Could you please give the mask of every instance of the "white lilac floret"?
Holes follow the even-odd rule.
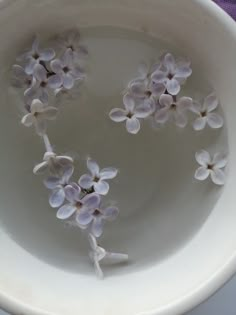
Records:
[[[34,69],[35,65],[40,63],[41,62],[47,62],[51,60],[55,57],[55,51],[51,48],[42,49],[39,47],[39,43],[38,38],[35,38],[34,43],[33,41],[32,47],[29,51],[22,55],[19,59],[24,61],[26,62],[25,71],[28,74],[33,74]]]
[[[126,94],[123,99],[123,102],[125,107],[124,109],[118,108],[112,109],[109,115],[111,120],[115,122],[126,122],[126,128],[128,132],[132,134],[136,134],[139,132],[140,128],[140,123],[139,119],[142,119],[148,117],[153,111],[153,107],[148,103],[141,104],[137,105],[136,106],[135,101],[130,95]]]
[[[80,177],[79,181],[79,185],[83,188],[87,190],[88,189],[92,189],[97,193],[101,195],[105,195],[108,193],[109,189],[109,185],[107,182],[107,180],[115,178],[118,172],[117,168],[112,167],[104,168],[100,170],[100,169],[97,163],[93,160],[89,158],[87,160],[87,167],[90,172],[90,174],[85,174]]]
[[[192,106],[191,111],[195,113],[198,117],[193,123],[193,128],[196,130],[203,130],[206,126],[207,125],[212,128],[215,129],[221,128],[223,125],[223,119],[219,114],[215,112],[219,104],[219,102],[215,94],[211,94],[206,97],[202,103],[195,101],[193,102]]]
[[[33,100],[31,105],[30,108],[30,112],[28,113],[23,117],[21,122],[27,127],[34,126],[35,126],[36,132],[40,135],[44,135],[46,131],[46,126],[47,128],[46,121],[49,120],[54,120],[56,117],[58,110],[57,108],[49,106],[44,105],[40,100],[36,99],[34,100]]]
[[[155,83],[164,84],[166,89],[168,93],[172,95],[176,95],[180,92],[181,86],[192,73],[192,70],[190,66],[190,62],[181,60],[182,61],[176,61],[173,55],[169,53],[167,53],[163,58],[158,69],[152,73],[151,78]]]
[[[196,160],[200,165],[200,167],[196,170],[195,174],[195,178],[200,181],[204,181],[205,180],[210,176],[210,177],[214,184],[219,185],[223,185],[225,184],[225,180],[226,178],[224,170],[223,170],[227,164],[227,158],[225,154],[220,153],[216,153],[212,158],[208,152],[204,150],[200,150],[202,151],[197,152],[195,156]]]
[[[95,237],[91,234],[88,235],[88,236],[90,244],[91,250],[89,254],[90,258],[93,263],[95,271],[98,277],[98,278],[102,279],[104,276],[102,270],[100,266],[100,262],[102,262],[102,261],[107,264],[115,264],[125,262],[128,260],[128,254],[110,252],[106,251],[103,247],[99,246]]]
[[[172,96],[167,94],[164,94],[160,97],[159,102],[162,107],[162,108],[156,111],[155,118],[156,122],[159,123],[163,124],[170,120],[173,120],[178,127],[182,127],[182,128],[186,126],[188,121],[187,117],[186,112],[191,107],[192,103],[192,99],[188,97],[182,97],[177,100],[176,98]]]
[[[116,207],[112,206],[107,207],[103,207],[99,206],[99,207],[94,210],[95,209],[86,209],[82,210],[78,213],[77,220],[77,221],[81,227],[86,228],[90,228],[91,234],[92,234],[96,237],[100,237],[101,236],[103,232],[103,228],[106,221],[111,221],[115,220],[120,210]]]
[[[16,64],[12,66],[12,73],[13,71],[12,80],[12,84],[14,87],[27,89],[31,88],[34,83],[35,83],[35,79],[32,74],[27,74],[22,66]]]

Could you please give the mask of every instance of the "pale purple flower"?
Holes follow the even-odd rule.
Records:
[[[195,156],[196,160],[200,165],[200,167],[196,170],[195,174],[195,178],[200,181],[204,181],[205,180],[210,176],[212,181],[217,185],[224,185],[226,177],[225,176],[225,172],[221,169],[224,168],[227,164],[227,160],[226,155],[221,153],[217,153],[211,158],[210,154],[206,151],[204,150],[200,150],[202,151],[197,152]]]
[[[193,128],[196,130],[200,130],[204,129],[206,125],[208,125],[212,128],[214,129],[221,128],[223,125],[223,119],[219,114],[214,112],[217,108],[219,103],[218,100],[214,94],[209,94],[204,100],[202,104],[198,102],[194,101],[192,105],[191,111],[192,111],[199,116],[193,123]]]
[[[182,97],[177,100],[175,100],[173,96],[166,94],[164,94],[160,97],[159,102],[162,107],[162,108],[156,111],[155,118],[157,123],[159,123],[163,124],[170,120],[174,120],[175,124],[179,127],[183,127],[182,128],[186,126],[188,121],[187,118],[186,114],[186,110],[190,108],[192,104],[192,99],[188,97]]]
[[[85,174],[81,176],[79,180],[79,184],[82,188],[86,189],[90,189],[93,188],[95,192],[101,195],[105,195],[108,193],[109,189],[109,185],[106,181],[106,180],[115,178],[118,172],[119,171],[115,168],[111,167],[100,169],[98,165],[95,161],[88,158],[87,161],[87,167],[91,174]]]
[[[13,65],[12,70],[13,70],[12,83],[12,84],[14,87],[28,89],[32,87],[35,82],[35,79],[32,74],[30,75],[25,72],[24,68],[19,65]]]
[[[99,207],[94,210],[95,209],[85,209],[84,211],[80,211],[78,214],[76,219],[79,225],[84,227],[85,228],[90,227],[90,230],[92,234],[96,237],[100,237],[101,236],[103,232],[103,228],[105,221],[114,221],[117,216],[119,212],[119,208],[112,206],[104,208],[105,207]]]
[[[155,83],[154,81],[150,81],[150,79],[138,79],[140,78],[133,80],[128,84],[128,90],[131,95],[138,98],[146,99],[153,98],[155,99],[159,97],[164,93],[166,89],[164,84],[160,83]]]
[[[140,124],[139,119],[145,118],[149,116],[153,111],[153,107],[149,103],[145,103],[140,105],[136,105],[134,100],[130,95],[126,94],[123,99],[123,104],[124,102],[125,109],[118,108],[112,109],[110,113],[109,112],[110,119],[114,121],[115,122],[126,122],[126,128],[128,132],[132,134],[136,134],[139,132],[140,128]]]
[[[64,51],[68,49],[71,49],[73,54],[73,57],[76,62],[80,61],[81,57],[83,58],[83,57],[87,56],[88,52],[86,47],[82,45],[81,44],[80,34],[78,30],[76,29],[70,29],[72,30],[68,30],[58,37],[56,39],[57,45]]]
[[[35,166],[33,170],[33,173],[37,175],[45,172],[48,170],[50,173],[55,174],[68,167],[72,167],[73,163],[73,159],[69,156],[65,155],[56,155],[56,153],[52,152],[47,152],[44,154],[43,161]]]
[[[49,120],[54,120],[56,117],[58,110],[57,108],[49,106],[44,105],[40,100],[36,99],[34,99],[30,107],[30,113],[28,113],[22,118],[21,122],[27,127],[34,125],[36,130],[37,134],[42,135],[44,135],[46,131],[46,121]]]
[[[74,166],[70,165],[65,168],[63,173],[62,176],[51,176],[47,178],[44,182],[45,186],[52,191],[49,198],[49,204],[54,208],[60,207],[64,202],[66,197],[65,189],[69,183],[69,182],[74,170]]]
[[[128,259],[128,255],[126,254],[109,252],[107,251],[103,248],[98,245],[97,242],[96,238],[91,234],[89,234],[88,238],[90,243],[91,249],[90,253],[89,254],[90,258],[94,265],[95,272],[99,279],[103,279],[104,275],[100,266],[100,262],[102,261],[107,264],[110,264],[126,262]]]
[[[176,61],[172,54],[168,53],[163,57],[163,59],[159,67],[156,71],[155,70],[151,76],[152,81],[156,83],[160,83],[165,85],[167,92],[172,95],[177,95],[180,91],[181,84],[183,84],[186,80],[192,73],[192,69],[190,67],[190,63],[186,61],[182,61],[176,62]]]
[[[37,38],[36,38],[33,43],[30,51],[20,56],[20,59],[26,61],[25,72],[28,74],[33,74],[35,65],[40,63],[41,62],[47,62],[51,60],[55,57],[55,52],[54,50],[50,48],[44,49],[40,49],[39,46],[39,42]]]
[[[84,78],[84,74],[81,69],[75,62],[73,58],[73,53],[72,49],[68,48],[64,54],[61,58],[62,59],[56,59],[52,61],[51,61],[50,65],[53,72],[60,76],[62,82],[62,86],[66,89],[72,89],[74,85],[76,80],[81,80]]]
[[[101,201],[101,196],[95,193],[89,194],[82,198],[81,197],[81,188],[76,184],[72,184],[74,185],[67,185],[64,190],[65,192],[65,196],[68,201],[67,203],[60,207],[58,211],[57,212],[57,218],[63,220],[69,219],[72,215],[76,215],[76,219],[80,212],[83,212],[89,210],[95,210],[99,205]],[[82,228],[84,228],[84,226],[83,226],[78,225]],[[77,223],[79,224],[78,220]]]
[[[45,67],[40,64],[36,64],[34,68],[34,72],[33,74],[36,80],[33,86],[27,90],[26,89],[25,94],[26,102],[27,102],[33,98],[37,98],[41,100],[42,102],[47,103],[48,101],[49,96],[48,91],[49,88],[54,90],[60,88],[63,82],[61,76],[57,74],[50,74],[45,68]]]

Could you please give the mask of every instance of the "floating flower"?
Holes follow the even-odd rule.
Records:
[[[69,219],[72,215],[76,214],[77,215],[81,212],[87,211],[87,210],[91,211],[96,209],[99,205],[101,201],[101,199],[100,195],[94,193],[86,195],[85,197],[81,198],[80,193],[81,195],[81,190],[79,186],[76,184],[72,184],[74,185],[67,185],[65,188],[65,195],[68,202],[62,206],[61,206],[57,212],[57,218],[63,220]]]
[[[97,242],[96,238],[91,234],[89,234],[88,238],[90,243],[91,249],[90,253],[89,254],[90,258],[94,265],[95,272],[98,277],[98,278],[103,279],[104,276],[102,270],[100,266],[100,261],[104,261],[106,263],[111,264],[125,262],[129,259],[127,254],[118,253],[108,252],[103,248],[98,245]]]
[[[196,130],[200,130],[204,129],[207,124],[212,128],[214,129],[221,128],[223,125],[223,118],[218,114],[214,112],[217,108],[219,103],[218,100],[214,94],[210,94],[205,98],[203,103],[201,105],[200,103],[195,101],[193,102],[191,110],[199,116],[193,123],[193,128]]]
[[[44,155],[43,160],[43,161],[35,166],[33,170],[33,173],[37,175],[43,173],[48,170],[50,173],[55,174],[56,174],[62,170],[63,170],[68,167],[72,167],[73,161],[73,160],[70,156],[64,155],[56,155],[56,153],[47,151]]]
[[[183,84],[186,80],[192,73],[192,69],[190,67],[190,63],[185,61],[177,62],[176,61],[172,54],[168,53],[163,57],[163,59],[159,67],[151,76],[152,81],[156,83],[160,83],[165,85],[167,92],[172,95],[177,95],[180,91],[181,84]]]
[[[78,62],[80,59],[88,54],[88,52],[85,46],[81,45],[80,33],[79,32],[77,29],[70,29],[72,30],[68,30],[63,34],[56,39],[56,41],[59,47],[63,50],[71,49],[72,51],[74,60]]]
[[[33,43],[30,51],[22,55],[20,58],[21,59],[25,60],[27,63],[25,68],[25,72],[28,74],[33,74],[35,65],[40,63],[41,62],[47,62],[51,60],[55,57],[55,52],[54,50],[50,48],[44,49],[40,49],[39,46],[39,42],[37,38],[36,38]]]
[[[74,166],[70,165],[65,168],[62,176],[61,177],[55,176],[51,176],[47,178],[44,182],[45,186],[49,189],[53,191],[52,192],[49,198],[49,204],[54,208],[60,207],[64,202],[66,196],[65,189],[69,183],[69,182],[74,170]]]
[[[126,121],[126,128],[129,133],[133,134],[137,134],[140,129],[140,124],[139,119],[148,117],[153,111],[153,107],[149,104],[147,104],[147,103],[135,106],[135,102],[133,98],[130,95],[126,94],[123,99],[123,104],[124,102],[125,109],[116,108],[111,110],[110,114],[109,115],[111,120],[115,122],[122,122]]]
[[[34,125],[36,129],[36,132],[40,135],[44,135],[46,131],[46,121],[49,120],[54,120],[56,117],[58,111],[57,108],[56,108],[49,106],[45,106],[40,100],[36,99],[32,102],[30,109],[30,113],[27,114],[23,117],[21,122],[27,127]]]
[[[109,184],[105,180],[112,179],[116,176],[118,172],[117,169],[113,168],[114,167],[105,168],[101,170],[100,169],[97,163],[89,158],[87,160],[87,167],[91,174],[86,174],[81,176],[79,180],[79,184],[82,188],[86,189],[90,189],[93,188],[95,192],[101,195],[105,195],[108,193],[109,189]]]
[[[29,75],[25,72],[24,68],[19,65],[13,65],[12,70],[13,70],[12,85],[15,87],[19,88],[23,88],[27,89],[31,88],[34,83],[35,83],[35,77],[34,79],[33,75]]]
[[[86,229],[89,225],[91,228],[91,232],[95,237],[99,237],[101,236],[103,232],[103,228],[105,221],[113,221],[117,216],[120,210],[116,207],[110,206],[112,207],[102,208],[98,207],[97,209],[85,209],[84,211],[80,211],[78,214],[76,219],[79,225],[84,227]]]
[[[185,115],[186,110],[190,108],[192,104],[192,99],[188,97],[181,97],[180,99],[176,100],[175,100],[173,96],[167,94],[163,94],[160,98],[159,101],[160,105],[164,108],[162,108],[156,111],[155,118],[157,123],[165,124],[168,120],[173,119],[178,127],[185,127],[188,121],[187,118],[186,113]]]
[[[225,181],[225,174],[223,170],[221,169],[224,168],[227,164],[227,159],[225,155],[221,153],[216,153],[212,159],[210,155],[207,151],[203,150],[200,150],[202,151],[197,152],[195,156],[196,160],[200,165],[200,167],[196,170],[195,174],[195,178],[198,180],[203,181],[207,179],[210,176],[213,182],[217,185],[224,185]]]
[[[56,59],[52,61],[51,62],[51,70],[61,77],[62,85],[65,89],[70,89],[74,86],[75,82],[75,80],[81,80],[84,78],[84,74],[79,66],[74,62],[72,49],[68,48],[64,54],[61,59]]]
[[[161,96],[165,91],[166,90],[165,85],[164,85],[161,83],[156,83],[147,79],[134,79],[136,80],[132,80],[128,85],[128,90],[131,95],[138,98],[142,98],[146,99],[151,98],[157,98]]]

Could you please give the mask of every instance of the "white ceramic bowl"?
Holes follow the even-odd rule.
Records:
[[[1,98],[0,137],[1,148],[0,181],[1,207],[0,212],[0,306],[12,314],[37,315],[139,315],[177,315],[187,311],[201,302],[213,293],[232,276],[236,269],[236,196],[235,192],[236,160],[235,122],[236,112],[236,61],[236,26],[233,20],[210,0],[180,0],[176,1],[158,0],[29,0],[13,0],[0,2],[0,26]],[[157,189],[160,195],[169,197],[172,211],[167,207],[155,212],[155,202],[144,216],[130,213],[107,232],[111,239],[105,239],[106,244],[112,248],[129,252],[132,263],[108,273],[104,281],[96,280],[86,257],[86,245],[76,232],[67,231],[55,219],[54,212],[47,206],[47,197],[40,180],[32,175],[32,163],[38,162],[43,152],[37,138],[18,124],[17,110],[10,103],[7,93],[7,83],[3,79],[20,48],[31,34],[38,31],[46,35],[75,24],[85,26],[113,25],[145,32],[170,41],[193,60],[195,67],[214,86],[221,101],[226,121],[229,156],[228,179],[223,191],[208,195],[207,186],[191,190],[191,174],[187,173],[179,180],[178,166],[167,174],[172,181],[171,191],[162,176],[164,184]],[[67,145],[62,133],[75,134],[73,129],[65,125],[58,139],[52,132],[53,140],[61,150],[76,148]],[[141,169],[136,182],[149,180],[154,185],[153,169],[147,162]],[[142,205],[142,192],[139,184],[133,193],[137,203]],[[131,143],[127,139],[126,150],[142,144],[142,135]],[[128,189],[136,184],[128,177],[123,179],[126,184],[122,192],[124,198]],[[180,168],[186,165],[187,171],[194,171],[194,158],[189,162],[183,161]],[[144,156],[134,152],[138,168]],[[175,146],[176,161],[181,161],[181,154]],[[89,149],[91,143],[84,142],[84,148]],[[194,157],[194,146],[188,158]],[[112,156],[117,158],[117,149]],[[161,159],[166,156],[160,152]]]

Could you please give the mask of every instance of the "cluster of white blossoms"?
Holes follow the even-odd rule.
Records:
[[[13,65],[13,86],[23,91],[24,99],[24,115],[21,121],[26,127],[34,126],[38,135],[43,139],[46,151],[43,157],[43,161],[36,165],[33,170],[34,174],[45,174],[44,185],[50,191],[49,200],[50,207],[57,209],[56,214],[57,218],[81,229],[87,233],[90,246],[90,251],[89,256],[92,260],[97,275],[102,279],[103,275],[100,265],[101,259],[111,263],[126,261],[129,257],[125,254],[108,252],[97,244],[97,240],[103,233],[105,222],[115,220],[120,210],[112,203],[104,204],[103,200],[103,196],[107,195],[110,187],[108,181],[116,177],[118,172],[116,168],[112,167],[100,169],[97,163],[89,157],[87,160],[87,165],[89,173],[81,176],[76,180],[73,179],[74,169],[74,161],[72,157],[67,155],[58,155],[54,152],[47,133],[47,121],[55,119],[59,108],[48,104],[55,103],[55,96],[61,93],[70,92],[73,88],[77,88],[77,82],[81,82],[85,78],[85,74],[80,65],[82,60],[87,53],[87,49],[80,44],[79,31],[74,30],[64,33],[61,37],[59,35],[54,43],[58,48],[57,55],[55,49],[49,48],[41,49],[37,37],[34,41],[31,49],[18,58],[21,64]]]
[[[137,134],[140,130],[141,125],[140,121],[147,118],[151,120],[152,126],[162,126],[169,122],[174,122],[176,126],[182,128],[186,127],[189,121],[189,116],[193,117],[192,126],[195,131],[203,130],[207,126],[213,129],[220,129],[223,125],[223,119],[217,111],[219,102],[217,98],[213,92],[205,98],[202,102],[194,100],[190,97],[181,95],[181,89],[191,75],[192,71],[190,62],[183,59],[176,60],[170,52],[161,57],[159,62],[150,67],[145,64],[141,64],[138,70],[139,76],[128,83],[123,98],[123,102],[124,108],[115,108],[111,110],[109,116],[115,122],[125,122],[127,131],[131,134]],[[211,174],[212,181],[218,185],[224,185],[225,179],[220,172],[214,172],[210,168],[208,173],[200,174],[198,170],[195,174],[195,178],[199,180],[204,180]],[[226,163],[221,164],[226,166]]]
[[[90,158],[87,159],[88,173],[74,180],[74,159],[68,155],[58,155],[54,152],[47,133],[47,122],[56,118],[58,111],[56,96],[67,93],[79,87],[78,83],[84,80],[86,76],[81,62],[88,53],[86,48],[81,45],[79,31],[71,30],[61,35],[53,42],[57,49],[51,48],[41,48],[37,37],[33,42],[31,49],[18,58],[19,64],[13,65],[13,86],[23,92],[24,104],[24,114],[21,121],[26,127],[34,126],[37,133],[43,140],[45,147],[44,159],[32,169],[35,174],[45,174],[44,185],[50,191],[49,200],[50,206],[55,209],[57,218],[81,229],[87,233],[90,246],[89,256],[94,264],[96,273],[100,278],[104,277],[99,262],[106,261],[112,263],[127,261],[128,255],[120,253],[114,253],[107,251],[96,242],[103,233],[106,221],[114,221],[120,210],[112,203],[104,204],[103,197],[108,194],[110,188],[109,181],[117,176],[118,171],[115,167],[100,168],[98,164]],[[178,127],[184,128],[188,123],[188,113],[192,112],[196,116],[192,123],[194,130],[203,130],[206,126],[215,129],[223,127],[223,119],[216,111],[219,103],[215,95],[211,94],[200,103],[187,96],[180,95],[181,88],[192,74],[192,70],[188,61],[180,60],[176,61],[172,54],[168,53],[161,58],[159,63],[149,67],[143,63],[140,67],[139,76],[128,83],[123,100],[124,108],[116,108],[111,110],[110,117],[114,122],[125,122],[127,131],[131,134],[137,134],[141,127],[140,120],[150,118],[154,124],[163,125],[170,121],[174,122]],[[223,185],[225,181],[225,174],[223,170],[227,163],[225,155],[217,153],[212,158],[207,151],[202,150],[196,153],[196,159],[200,166],[195,173],[195,178],[201,181],[210,177],[215,184]]]

